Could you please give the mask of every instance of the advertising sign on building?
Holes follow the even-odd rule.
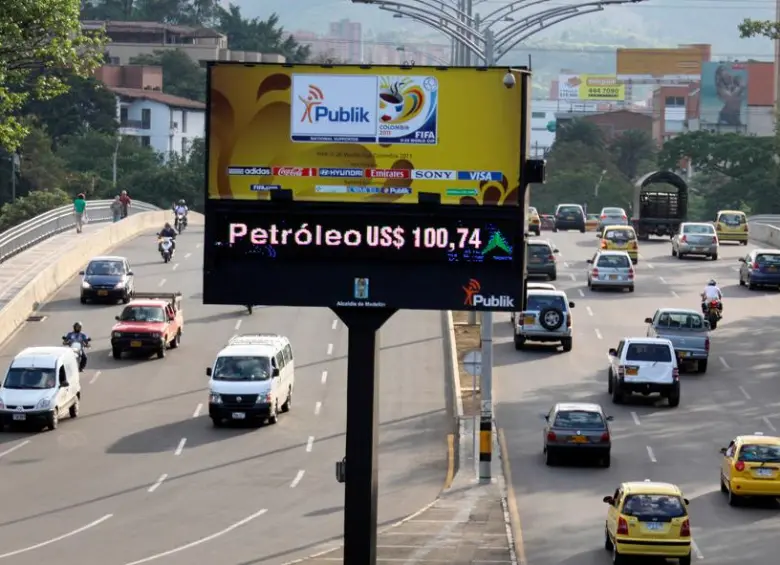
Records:
[[[747,121],[748,93],[748,72],[747,67],[744,63],[716,62],[707,62],[702,65],[700,100],[700,124],[703,129],[712,126],[740,131],[746,127]]]
[[[578,75],[566,74],[559,76],[559,91],[558,96],[559,100],[579,101],[625,101],[625,86],[613,75]]]
[[[208,194],[210,199],[268,200],[273,187],[290,190],[295,201],[418,204],[420,193],[438,194],[443,204],[472,204],[517,206],[518,160],[521,138],[522,89],[499,87],[507,71],[465,72],[453,68],[444,73],[434,73],[421,67],[398,69],[353,67],[313,68],[264,65],[248,66],[216,65],[210,69],[210,120]],[[502,193],[499,199],[482,197],[492,188]]]

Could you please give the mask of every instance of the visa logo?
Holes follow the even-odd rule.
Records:
[[[369,112],[365,107],[352,107],[348,108],[340,107],[336,109],[331,109],[325,106],[318,106],[314,108],[314,121],[317,122],[321,120],[332,122],[347,123],[370,123]]]
[[[458,171],[458,180],[475,181],[501,181],[503,175],[501,172],[493,171]]]

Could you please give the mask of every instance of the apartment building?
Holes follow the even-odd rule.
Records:
[[[177,49],[186,53],[195,61],[204,66],[209,61],[267,62],[282,63],[286,61],[282,55],[234,50],[229,49],[227,37],[216,30],[156,22],[116,21],[81,21],[84,30],[103,30],[110,40],[106,47],[106,60],[113,65],[128,65],[132,58],[145,54],[151,54],[155,51]]]

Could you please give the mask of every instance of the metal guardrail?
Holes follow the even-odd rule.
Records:
[[[75,229],[76,222],[72,203],[49,211],[24,222],[0,234],[0,263],[4,262],[21,252],[53,236],[70,229]],[[86,212],[89,223],[112,221],[113,217],[110,207],[112,200],[94,200],[87,202]],[[138,201],[133,201],[129,209],[129,214],[160,210],[158,206]]]
[[[761,215],[756,215],[748,217],[748,223],[759,223],[771,225],[780,225],[780,215],[776,214],[765,214]]]

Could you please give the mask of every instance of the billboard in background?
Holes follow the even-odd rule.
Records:
[[[747,65],[743,63],[717,62],[707,62],[702,65],[701,87],[700,94],[700,124],[705,130],[707,125],[712,125],[730,127],[741,129],[745,127],[747,121],[748,91],[748,72]]]
[[[684,83],[698,80],[701,74],[702,62],[709,59],[709,46],[696,47],[691,46],[673,49],[639,49],[625,48],[617,49],[616,56],[616,75],[623,81],[638,81],[664,77],[666,83],[677,81]]]
[[[625,101],[625,86],[619,82],[615,75],[594,75],[586,74],[580,75],[564,74],[559,76],[558,85],[558,99],[568,101],[600,101]]]
[[[520,169],[523,86],[518,72],[516,89],[503,86],[505,68],[486,69],[450,68],[445,72],[422,68],[339,66],[328,68],[315,65],[245,64],[215,63],[209,66],[208,145],[208,198],[214,200],[270,200],[272,192],[287,190],[295,202],[326,202],[418,204],[420,193],[439,194],[442,204],[472,204],[517,206]]]

